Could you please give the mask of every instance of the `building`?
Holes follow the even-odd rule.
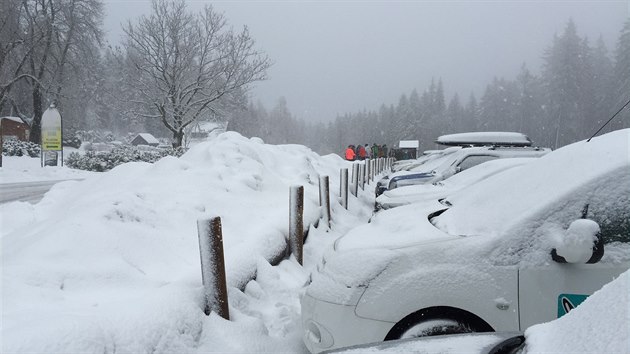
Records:
[[[145,145],[156,147],[161,143],[154,136],[148,133],[139,133],[131,142],[132,146]]]
[[[3,141],[10,140],[15,140],[28,141],[30,134],[30,126],[26,123],[19,117],[0,117],[0,129],[2,133],[2,137]]]
[[[417,158],[419,146],[419,140],[400,140],[399,143],[398,148],[394,150],[394,155],[397,160],[413,159]]]

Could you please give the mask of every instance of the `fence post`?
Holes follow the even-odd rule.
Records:
[[[352,183],[353,181],[352,188],[352,193],[356,198],[358,194],[358,175],[359,167],[357,163],[354,163],[352,166],[353,170],[352,177]]]
[[[365,161],[366,169],[366,181],[369,186],[370,183],[370,178],[371,172],[370,159],[366,159]]]
[[[289,229],[289,245],[291,254],[293,254],[300,265],[303,265],[303,234],[304,236],[303,220],[304,186],[291,186],[290,191]]]
[[[347,211],[348,207],[348,170],[347,168],[343,168],[342,170],[341,168],[340,185],[340,194],[341,204]]]
[[[330,227],[330,222],[331,218],[330,209],[329,186],[329,176],[320,176],[319,181],[320,200],[320,204],[322,208],[322,217],[329,229]]]
[[[365,164],[359,164],[359,170],[360,168],[359,175],[359,187],[360,185],[361,190],[364,190],[365,175]]]
[[[221,221],[220,217],[214,217],[207,220],[197,220],[202,273],[202,281],[204,289],[204,311],[207,316],[211,311],[215,311],[218,315],[229,321],[229,314],[228,299],[225,270]]]

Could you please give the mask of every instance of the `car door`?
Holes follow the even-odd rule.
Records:
[[[558,263],[552,260],[550,254],[546,265],[531,267],[522,267],[519,271],[519,303],[520,325],[521,331],[534,324],[550,321],[560,317],[567,313],[584,301],[587,297],[630,268],[629,256],[618,256],[630,253],[630,204],[628,191],[624,190],[621,194],[613,193],[617,198],[610,198],[611,193],[594,193],[595,197],[588,200],[588,205],[583,208],[583,217],[596,221],[600,227],[600,234],[604,242],[604,256],[599,262],[592,264],[580,264]]]

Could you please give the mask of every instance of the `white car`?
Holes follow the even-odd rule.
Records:
[[[336,241],[333,249],[326,253],[302,299],[303,340],[310,351],[315,352],[376,341],[455,332],[522,331],[534,324],[550,321],[568,312],[587,297],[630,267],[630,162],[629,153],[630,129],[625,129],[569,145],[516,169],[509,170],[480,182],[448,198],[443,204],[436,202],[411,204],[379,213],[370,223],[356,228]]]
[[[517,167],[521,166],[535,159],[533,158],[506,158],[489,161],[473,167],[454,175],[447,179],[429,184],[414,185],[406,186],[386,191],[376,199],[375,206],[375,210],[388,209],[412,203],[425,201],[433,199],[436,200],[442,199],[460,190],[498,173]]]

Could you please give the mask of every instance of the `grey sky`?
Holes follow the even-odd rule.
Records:
[[[581,36],[587,35],[592,44],[602,35],[610,51],[614,51],[619,32],[630,13],[629,1],[214,1],[189,1],[191,9],[201,8],[204,3],[211,3],[215,9],[224,12],[230,24],[237,28],[247,25],[259,48],[265,51],[274,62],[267,81],[256,84],[252,91],[253,97],[271,108],[280,96],[286,97],[291,112],[301,119],[329,121],[339,114],[366,109],[378,109],[381,103],[396,103],[400,95],[416,88],[421,92],[428,86],[432,78],[442,78],[448,99],[456,91],[465,101],[473,90],[478,99],[494,76],[514,78],[524,61],[535,74],[539,72],[543,50],[551,44],[554,33],[561,34],[569,18],[573,19]],[[122,34],[120,23],[149,12],[149,1],[106,1],[105,27],[110,41],[116,43]]]

